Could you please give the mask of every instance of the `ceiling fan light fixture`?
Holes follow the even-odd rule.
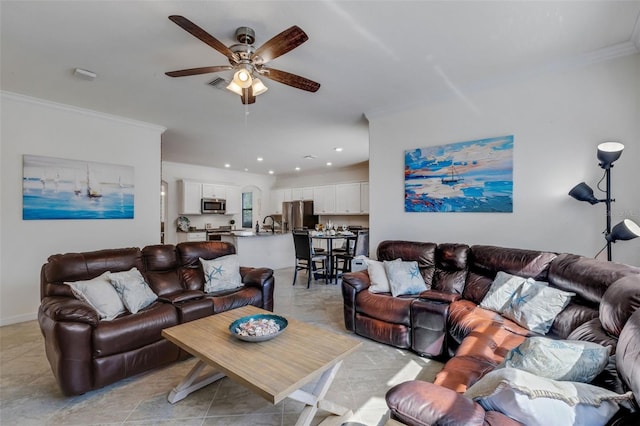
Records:
[[[245,89],[251,86],[253,82],[250,71],[244,68],[237,71],[234,75],[233,82],[241,88]]]
[[[262,82],[259,78],[254,78],[253,81],[252,85],[253,93],[254,96],[257,96],[266,92],[268,89]]]
[[[226,87],[226,89],[231,91],[239,96],[242,96],[242,88],[238,85],[232,80]]]

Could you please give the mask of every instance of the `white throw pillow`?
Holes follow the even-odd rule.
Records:
[[[120,297],[128,311],[134,314],[148,306],[156,300],[157,296],[145,281],[143,277],[135,266],[131,270],[122,272],[112,273],[107,276]]]
[[[508,353],[500,367],[510,367],[526,371],[539,376],[555,380],[570,381],[588,383],[592,381],[596,376],[602,372],[608,363],[611,347],[606,347],[592,342],[572,340],[557,340],[536,336],[528,338],[521,344]]]
[[[575,293],[567,292],[548,286],[543,283],[532,281],[527,281],[518,288],[512,298],[509,304],[502,313],[505,317],[510,319],[529,330],[542,334],[546,334],[551,327],[555,318],[566,306]]]
[[[210,260],[200,258],[201,263],[204,271],[205,279],[204,291],[207,293],[223,290],[234,289],[242,286],[241,276],[239,270],[239,261],[237,253],[220,257]]]
[[[390,293],[391,291],[385,268],[383,262],[366,258],[364,259],[367,269],[371,284],[370,283],[369,291],[373,293]]]
[[[499,270],[490,288],[480,304],[480,307],[500,313],[502,313],[509,304],[514,294],[523,283],[533,280],[509,274]]]
[[[607,423],[619,409],[619,403],[631,400],[633,393],[618,394],[586,383],[557,381],[540,377],[524,371],[512,368],[504,368],[490,372],[468,389],[464,394],[477,402],[486,410],[497,411],[528,426],[562,426],[569,425],[592,426],[601,426]]]
[[[422,276],[417,261],[382,261],[388,278],[392,296],[409,295],[414,295],[429,290]]]
[[[111,320],[125,312],[125,308],[120,298],[108,278],[110,272],[107,271],[101,275],[90,280],[70,282],[65,282],[70,288],[75,297],[91,305],[96,311],[101,319],[106,320]]]

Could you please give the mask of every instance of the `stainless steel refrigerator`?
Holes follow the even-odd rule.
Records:
[[[282,230],[285,232],[295,229],[303,228],[314,229],[315,224],[318,223],[318,216],[313,214],[313,201],[309,200],[304,201],[295,201],[283,202],[282,211]]]

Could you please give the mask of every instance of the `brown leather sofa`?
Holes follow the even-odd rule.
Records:
[[[342,286],[346,329],[368,338],[445,361],[444,367],[433,383],[418,381],[405,382],[390,389],[386,398],[393,419],[412,425],[510,425],[519,423],[500,413],[485,410],[477,403],[462,395],[465,390],[497,366],[509,351],[523,342],[525,338],[536,334],[494,312],[478,307],[498,271],[549,282],[550,286],[577,294],[556,318],[547,336],[560,339],[586,340],[614,347],[608,368],[592,383],[620,393],[631,390],[640,403],[640,312],[632,315],[640,305],[640,268],[611,262],[604,262],[575,255],[489,246],[399,241],[383,241],[377,249],[377,260],[394,260],[417,261],[424,281],[430,289],[418,295],[393,297],[390,293],[369,293],[370,280],[366,270],[344,274]],[[640,416],[622,409],[610,424],[640,424]]]
[[[64,395],[75,395],[99,388],[142,372],[188,357],[187,354],[161,336],[161,329],[246,305],[252,305],[272,311],[274,286],[273,269],[240,267],[243,287],[208,294],[204,294],[204,276],[199,257],[208,260],[237,253],[233,244],[222,242],[187,242],[176,245],[154,245],[141,248],[108,249],[90,252],[51,255],[41,269],[41,303],[38,313],[39,324],[44,337],[46,354],[58,383]],[[97,313],[90,305],[75,298],[66,282],[92,279],[108,271],[113,272],[126,271],[136,266],[159,299],[135,314],[125,313],[110,321],[100,321]]]

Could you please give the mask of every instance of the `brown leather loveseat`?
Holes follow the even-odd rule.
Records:
[[[607,368],[592,383],[618,393],[633,391],[637,402],[617,414],[610,424],[639,424],[640,417],[632,412],[640,401],[640,309],[640,268],[581,257],[576,255],[490,246],[399,241],[384,241],[378,246],[377,257],[379,261],[399,259],[417,262],[428,290],[412,296],[393,296],[389,293],[368,292],[371,282],[367,270],[344,274],[342,286],[346,329],[368,338],[445,361],[444,367],[433,384],[416,380],[399,384],[388,391],[386,398],[393,419],[412,425],[506,425],[519,423],[497,411],[487,411],[462,393],[501,363],[509,351],[519,345],[528,337],[538,335],[497,313],[478,307],[499,271],[548,283],[552,287],[575,294],[556,318],[546,336],[556,339],[585,340],[613,347]]]
[[[155,245],[139,248],[108,249],[91,252],[51,255],[41,269],[41,303],[38,313],[39,324],[44,337],[46,354],[59,386],[65,395],[75,395],[99,388],[134,375],[187,357],[187,354],[161,336],[161,329],[246,305],[252,305],[272,311],[274,286],[273,269],[240,267],[242,286],[232,290],[224,290],[214,293],[204,294],[204,276],[200,258],[208,260],[236,253],[234,245],[223,242],[187,242],[176,245]],[[113,273],[130,270],[133,266],[137,268],[158,298],[155,302],[134,314],[127,312],[109,321],[101,320],[93,307],[75,297],[66,282],[90,280],[108,271]]]

